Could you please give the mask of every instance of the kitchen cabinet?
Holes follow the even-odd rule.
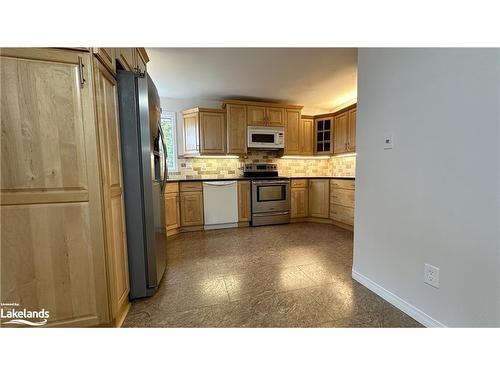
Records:
[[[180,218],[180,207],[179,184],[176,182],[168,182],[166,185],[164,198],[166,221],[165,219],[167,233],[167,237],[171,235],[176,234],[181,225]]]
[[[101,62],[103,64],[114,74],[116,73],[116,49],[114,48],[96,47],[98,48],[92,48],[93,52],[98,58]]]
[[[250,181],[238,181],[238,222],[249,222],[251,217],[251,196]]]
[[[116,59],[121,64],[122,68],[128,71],[133,71],[142,74],[146,73],[146,65],[149,61],[149,58],[144,48],[132,48],[115,48]]]
[[[202,186],[201,182],[179,182],[180,194],[180,209],[181,227],[200,226],[204,224],[203,197]]]
[[[296,155],[300,154],[301,148],[300,140],[301,132],[301,118],[299,110],[293,110],[287,109],[286,112],[285,142],[285,151],[286,155]]]
[[[200,112],[200,136],[201,154],[225,154],[226,148],[226,138],[225,119],[224,112]]]
[[[356,139],[355,141],[356,133],[356,108],[343,112],[335,116],[334,121],[334,154],[340,154],[350,152],[354,152],[356,148]]]
[[[277,107],[270,107],[250,105],[247,108],[247,125],[252,126],[284,126],[286,121],[285,118],[285,108]]]
[[[135,48],[116,48],[116,58],[121,65],[123,69],[127,70],[128,71],[135,71],[135,69],[137,65],[137,53]]]
[[[270,126],[284,126],[287,120],[286,121],[285,114],[285,109],[283,108],[270,107],[266,108],[267,124]],[[300,110],[299,113],[300,115]]]
[[[348,134],[349,132],[348,141],[348,147],[350,152],[355,152],[356,150],[356,122],[357,110],[356,108],[349,110],[349,121]]]
[[[104,213],[105,221],[106,258],[108,262],[111,310],[113,320],[121,319],[128,306],[129,283],[127,249],[125,223],[123,187],[122,178],[119,122],[118,124],[117,83],[113,76],[98,59],[94,57],[94,73],[96,115],[99,138],[99,150],[100,148]]]
[[[227,154],[238,154],[243,155],[247,153],[247,145],[246,110],[246,105],[228,104],[226,107],[226,120],[227,142]]]
[[[291,184],[291,194],[290,192],[291,200],[291,218],[304,218],[308,216],[309,196],[309,185],[307,179],[292,179]]]
[[[323,117],[315,119],[315,154],[321,155],[322,154],[332,154],[333,150],[333,146],[332,142],[333,138],[332,136],[333,126],[333,117]]]
[[[226,131],[224,110],[199,108],[195,108],[183,112],[183,143],[185,156],[194,155],[217,155],[226,153]]]
[[[329,179],[309,179],[309,216],[319,218],[329,218]]]
[[[300,145],[300,155],[306,156],[310,156],[314,154],[314,120],[311,118],[303,118],[301,121],[301,125],[299,141]]]
[[[301,118],[300,111],[292,110],[287,110],[287,124],[285,130],[285,155],[310,156],[314,154],[314,120],[312,116],[311,117]]]
[[[353,180],[332,179],[330,183],[330,218],[335,221],[352,226],[354,225],[354,216],[355,194],[355,181]]]
[[[1,289],[2,301],[19,303],[19,309],[38,310],[44,308],[50,312],[48,326],[91,326],[112,324],[120,288],[124,288],[126,270],[120,269],[123,255],[123,225],[120,172],[110,170],[119,160],[116,117],[114,82],[104,69],[98,68],[95,103],[92,54],[84,51],[27,48],[19,49],[1,48],[0,53],[1,109],[2,132],[1,143],[1,270],[2,276]],[[116,257],[110,263],[105,260],[109,253]],[[106,244],[105,238],[110,238],[113,244]],[[101,169],[107,162],[111,168]],[[111,263],[119,269],[110,269]],[[103,200],[103,192],[109,198]]]

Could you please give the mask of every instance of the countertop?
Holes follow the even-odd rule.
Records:
[[[263,179],[341,179],[354,180],[356,177],[332,176],[302,176],[290,177],[286,176],[268,177],[254,177],[234,176],[236,177],[218,178],[168,178],[166,182],[182,182],[186,181],[191,182],[216,181],[225,181],[240,180]]]

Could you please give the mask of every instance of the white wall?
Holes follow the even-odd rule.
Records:
[[[189,109],[197,107],[212,108],[222,108],[222,101],[215,100],[199,99],[194,98],[182,99],[160,97],[161,106],[163,111],[171,111],[176,112],[176,118],[177,126],[178,130],[176,135],[177,137],[177,142],[178,154],[183,154],[182,145],[183,145],[181,128],[183,121],[182,111]]]
[[[499,186],[500,174],[499,150],[500,146],[500,51],[496,49],[360,49],[358,57],[358,92],[356,197],[353,275],[359,273],[446,326],[500,326]],[[423,283],[424,262],[440,267],[440,288],[436,289]],[[383,138],[386,133],[394,134],[395,145],[392,150],[383,150]]]

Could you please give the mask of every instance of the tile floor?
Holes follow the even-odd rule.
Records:
[[[300,223],[287,225],[243,228],[180,234],[167,240],[168,267],[157,294],[151,298],[134,301],[123,326],[128,327],[421,327],[420,324],[385,301],[351,278],[352,256],[352,233],[330,225],[311,223]]]

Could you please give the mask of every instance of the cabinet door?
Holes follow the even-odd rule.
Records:
[[[97,145],[90,54],[49,49],[14,49],[2,48],[0,52],[0,99],[2,132],[1,141],[1,235],[1,292],[3,302],[19,303],[19,309],[36,310],[45,309],[49,311],[48,326],[85,326],[109,323],[108,297],[107,289]]]
[[[266,113],[267,125],[272,126],[285,126],[286,122],[285,108],[279,108],[269,107],[266,109]]]
[[[105,227],[107,262],[108,262],[110,294],[112,316],[115,321],[121,321],[123,314],[126,310],[128,303],[129,286],[124,207],[119,126],[117,112],[117,89],[115,79],[102,63],[98,60],[94,59],[96,105],[97,123],[100,147]]]
[[[314,151],[314,123],[313,119],[303,119],[301,124],[300,139],[299,137],[300,145],[300,154],[305,156],[309,155],[313,155]]]
[[[328,218],[329,214],[329,179],[309,179],[309,215],[312,217],[324,218]]]
[[[169,231],[173,229],[176,229],[180,227],[180,214],[179,193],[166,193],[165,196],[165,202],[166,224],[166,230]]]
[[[137,59],[137,54],[135,48],[117,48],[118,53],[117,54],[116,58],[121,64],[124,69],[128,71],[135,71],[135,70],[137,66],[136,57]]]
[[[146,63],[143,59],[141,55],[137,49],[136,52],[136,61],[137,71],[143,74],[146,72]]]
[[[199,117],[198,113],[192,113],[184,115],[183,120],[183,132],[184,154],[199,154]]]
[[[194,191],[190,192],[180,192],[180,201],[181,225],[182,227],[186,226],[203,225],[204,221],[203,206],[203,196],[201,191]]]
[[[299,143],[300,135],[300,111],[294,110],[286,110],[286,117],[285,140],[285,151],[287,155],[298,155],[300,152],[300,141]]]
[[[115,49],[113,48],[98,47],[96,48],[92,48],[94,53],[104,65],[114,73],[116,72],[116,62]]]
[[[304,188],[297,188],[291,189],[291,218],[299,218],[308,216],[308,207],[309,203],[308,194],[308,187]]]
[[[200,112],[200,119],[201,153],[204,154],[225,154],[226,146],[226,141],[225,122],[224,113],[208,112]]]
[[[347,147],[349,139],[348,137],[349,125],[348,120],[349,122],[349,116],[348,112],[344,112],[334,118],[334,154],[344,153],[348,151],[348,147]]]
[[[246,222],[250,221],[250,203],[251,205],[250,196],[250,181],[238,181],[238,222]]]
[[[246,106],[240,105],[228,104],[226,107],[227,140],[227,150],[228,154],[247,154],[247,136],[246,113]]]
[[[349,132],[348,141],[348,147],[349,151],[355,151],[356,149],[356,120],[357,110],[353,109],[349,111],[349,119],[348,134]]]
[[[326,118],[320,118],[315,120],[315,154],[333,154],[333,117],[328,117]]]
[[[247,124],[253,126],[260,125],[258,126],[263,126],[267,124],[266,117],[267,119],[266,109],[265,107],[253,106],[247,106]]]

